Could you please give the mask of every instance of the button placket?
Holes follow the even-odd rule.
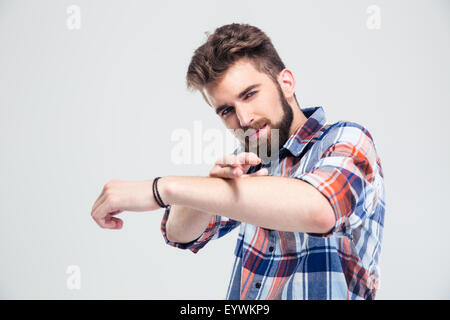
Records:
[[[275,230],[271,230],[269,238],[269,242],[268,251],[271,253],[273,253],[275,250],[276,241]]]

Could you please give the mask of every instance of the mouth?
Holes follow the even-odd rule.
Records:
[[[267,129],[267,124],[264,124],[262,127],[257,130],[256,131],[253,135],[250,136],[250,140],[254,140],[261,136]]]

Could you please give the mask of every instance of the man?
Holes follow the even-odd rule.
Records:
[[[195,52],[188,69],[187,78],[188,88],[198,90],[228,128],[234,131],[242,146],[232,154],[219,159],[207,177],[189,177],[169,176],[140,182],[112,181],[106,184],[92,210],[92,216],[102,228],[121,229],[123,221],[114,216],[123,211],[149,211],[165,207],[161,228],[165,241],[172,246],[197,252],[211,240],[219,238],[239,226],[240,230],[235,251],[235,261],[227,294],[227,299],[374,299],[379,285],[379,260],[385,211],[383,171],[372,136],[364,127],[354,122],[340,121],[333,124],[326,123],[325,113],[322,107],[300,109],[295,94],[295,80],[291,71],[285,68],[270,40],[260,29],[249,25],[235,23],[218,28]],[[272,136],[276,136],[280,147],[274,151]],[[266,156],[258,153],[262,149],[271,150]],[[241,133],[247,130],[253,130],[250,136]]]

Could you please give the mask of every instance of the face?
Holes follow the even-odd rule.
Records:
[[[277,152],[289,138],[289,132],[293,119],[293,112],[278,82],[274,82],[267,74],[259,72],[247,59],[241,59],[228,69],[219,82],[207,85],[204,91],[205,97],[228,129],[230,129],[246,150],[257,154],[262,158],[266,156],[271,157],[273,152]]]

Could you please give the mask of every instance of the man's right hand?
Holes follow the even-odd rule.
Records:
[[[209,174],[210,177],[231,178],[245,177],[252,176],[263,176],[268,175],[268,168],[263,168],[251,174],[247,174],[247,172],[251,166],[254,166],[259,164],[261,160],[255,153],[247,152],[243,152],[236,155],[233,154],[224,156],[218,159]]]
[[[212,216],[216,215],[216,213],[209,213],[188,207],[175,205],[171,207],[171,212],[166,223],[166,234],[169,241],[184,243],[188,243],[198,238],[206,229],[211,221]],[[232,154],[219,158],[210,172],[210,177],[229,178],[234,178],[250,176],[261,176],[268,175],[268,170],[265,168],[261,169],[254,173],[250,174],[246,174],[250,167],[259,164],[261,160],[255,153],[244,152],[236,155]]]

